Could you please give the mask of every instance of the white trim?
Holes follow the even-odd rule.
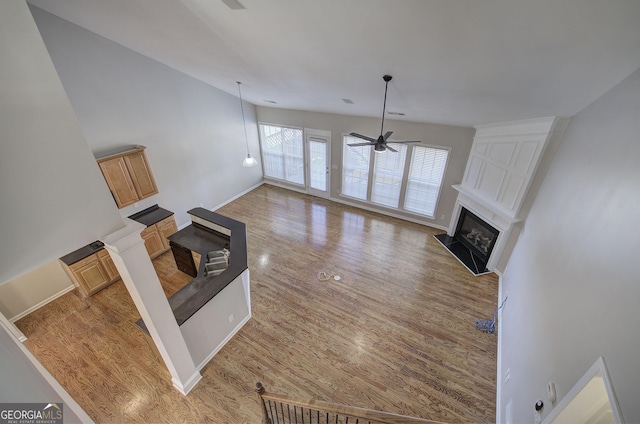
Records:
[[[24,356],[28,359],[36,370],[48,384],[60,397],[66,408],[68,408],[80,419],[82,423],[92,423],[94,422],[82,408],[60,384],[28,350],[15,336],[11,329],[11,325],[4,315],[0,314],[0,323],[1,331],[3,330],[7,331]]]
[[[501,411],[502,381],[503,381],[501,372],[502,366],[502,327],[501,323],[502,319],[502,310],[499,310],[497,316],[498,329],[497,334],[497,352],[496,391],[496,423],[500,423],[505,422],[502,420]],[[503,293],[503,278],[501,273],[495,271],[499,277],[498,298],[498,304],[504,298]]]
[[[245,190],[238,194],[219,204],[211,208],[204,208],[213,211],[214,211],[222,207],[243,196],[248,193],[266,183],[263,179],[261,182]],[[183,229],[190,225],[193,222],[189,221],[184,224],[178,227],[179,231]]]
[[[210,211],[214,211],[224,206],[241,197],[255,189],[259,187],[265,183],[265,181],[264,180],[259,183],[251,187],[232,197],[222,203],[215,206],[209,209]]]
[[[380,208],[369,207],[358,203],[348,201],[346,196],[339,195],[341,198],[332,197],[322,198],[327,200],[342,204],[377,213],[395,218],[414,223],[441,230],[447,231],[448,227],[424,221],[407,216],[393,213]],[[296,189],[285,185],[280,184],[271,180],[265,179],[264,184],[270,185],[289,190],[295,191],[302,194],[309,194],[304,191]]]
[[[182,394],[186,396],[195,386],[203,377],[197,369],[196,371],[183,385],[176,377],[172,377],[172,382],[174,387]]]
[[[555,418],[561,413],[590,381],[595,376],[600,373],[604,383],[608,397],[609,403],[616,423],[624,423],[623,418],[609,376],[607,368],[604,361],[604,358],[600,356],[596,361],[572,388],[545,418],[543,421],[544,424],[552,423]]]
[[[423,221],[406,216],[394,213],[381,209],[370,207],[356,203],[348,202],[350,201],[334,198],[328,199],[333,201],[369,211],[396,218],[410,222],[434,228],[446,231],[449,228],[447,227],[436,224]],[[344,198],[346,197],[342,196]]]
[[[70,286],[56,293],[44,300],[11,318],[9,320],[12,324],[24,317],[40,308],[62,296],[67,293],[75,289],[75,287],[72,283]],[[23,341],[27,339],[23,334],[24,340],[20,340]]]
[[[251,311],[249,308],[249,314],[241,321],[239,323],[221,342],[218,346],[216,346],[213,350],[200,364],[195,367],[198,372],[202,370],[208,363],[228,342],[252,317]]]

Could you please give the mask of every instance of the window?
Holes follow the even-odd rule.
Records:
[[[363,200],[367,199],[369,172],[369,163],[372,148],[370,146],[350,147],[346,144],[360,142],[363,140],[345,135],[343,145],[342,192],[343,195]]]
[[[413,146],[413,150],[408,178],[404,208],[409,211],[423,215],[433,217],[443,178],[448,156],[448,150],[434,148],[421,146]]]
[[[374,154],[374,162],[373,181],[371,197],[371,201],[388,207],[397,208],[401,192],[402,181],[404,172],[407,149],[407,145],[399,144],[393,146],[397,152],[392,152],[388,150]],[[370,146],[368,149],[372,150]]]
[[[275,126],[264,124],[260,124],[260,137],[263,159],[265,176],[304,186],[303,133],[302,129]]]
[[[449,151],[445,149],[419,145],[399,144],[392,145],[397,152],[386,151],[374,154],[371,146],[349,147],[348,143],[359,143],[363,140],[349,136],[344,136],[343,145],[342,195],[368,202],[433,218],[443,179]],[[373,160],[373,167],[369,166]]]

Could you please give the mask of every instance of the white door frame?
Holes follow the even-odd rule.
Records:
[[[328,198],[330,193],[331,171],[331,131],[304,128],[304,144],[305,166],[305,188],[307,193],[319,197]],[[326,190],[324,191],[317,189],[311,187],[311,165],[312,160],[310,152],[310,141],[323,142],[326,146]]]

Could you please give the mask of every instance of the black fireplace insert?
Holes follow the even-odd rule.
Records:
[[[470,249],[473,253],[487,263],[497,238],[499,231],[468,210],[462,207],[454,238]]]

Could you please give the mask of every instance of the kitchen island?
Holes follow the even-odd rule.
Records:
[[[247,244],[245,224],[203,208],[195,208],[187,211],[193,223],[168,237],[171,245],[197,253],[204,259],[209,252],[226,248],[230,252],[226,269],[218,275],[211,275],[206,272],[206,260],[201,260],[194,279],[167,299],[172,311],[198,369],[205,365],[217,352],[251,317],[249,274],[247,266]],[[136,324],[146,331],[143,321],[139,320]]]

